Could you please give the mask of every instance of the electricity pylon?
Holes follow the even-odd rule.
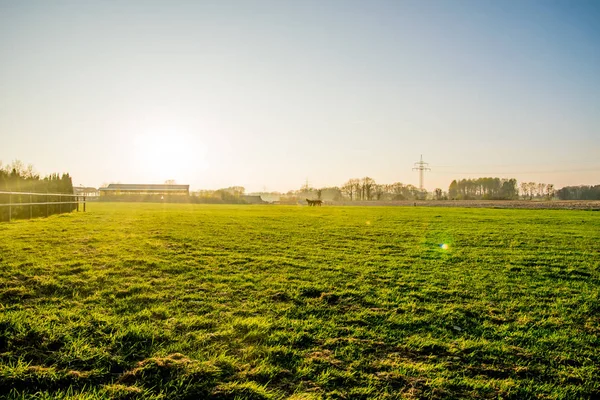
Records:
[[[419,171],[419,188],[422,194],[424,190],[423,186],[424,182],[424,172],[427,171],[431,171],[431,170],[428,166],[429,164],[423,161],[422,154],[420,160],[421,161],[414,163],[415,167],[412,169]]]

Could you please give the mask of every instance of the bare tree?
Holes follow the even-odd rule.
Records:
[[[24,175],[25,169],[24,164],[22,161],[18,160],[14,160],[11,164],[7,166],[11,174],[16,176],[20,176]]]
[[[544,183],[538,183],[537,186],[537,194],[539,197],[543,197],[545,194],[546,190],[546,184]]]
[[[375,184],[374,189],[374,191],[375,199],[379,201],[379,199],[380,201],[386,192],[386,189],[387,185],[379,184]]]
[[[530,200],[533,199],[534,193],[535,195],[536,186],[537,186],[535,182],[530,182],[526,185],[528,185],[529,195]]]
[[[375,183],[374,179],[373,179],[369,177],[366,177],[362,178],[362,187],[363,199],[366,198],[367,200],[371,200],[373,194]]]
[[[351,201],[353,200],[354,190],[354,183],[352,179],[349,180],[349,181],[344,184],[341,188],[342,192],[346,194],[347,194]]]
[[[546,187],[546,196],[548,200],[552,199],[554,196],[555,192],[554,188],[554,184],[547,184]]]
[[[362,200],[363,197],[362,196],[361,184],[359,179],[358,179],[355,178],[350,180],[352,183],[354,189],[355,199],[358,200]]]
[[[525,182],[521,182],[520,185],[521,194],[524,200],[525,199],[528,197],[528,184]]]

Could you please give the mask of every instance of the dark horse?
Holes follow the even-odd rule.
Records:
[[[312,200],[306,199],[307,202],[309,206],[321,206],[322,204],[322,200]]]

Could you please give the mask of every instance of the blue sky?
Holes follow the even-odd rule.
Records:
[[[492,175],[561,185],[600,184],[600,1],[584,1],[162,1],[0,1],[0,160],[6,163],[16,159],[33,164],[40,173],[70,172],[76,184],[96,186],[106,182],[159,183],[168,178],[191,184],[194,189],[243,185],[249,190],[288,190],[300,187],[307,178],[315,187],[342,185],[348,178],[369,176],[381,183],[418,183],[418,175],[410,169],[422,154],[433,170],[425,178],[426,189],[447,188],[452,179]]]

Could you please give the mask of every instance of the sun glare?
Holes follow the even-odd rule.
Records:
[[[150,182],[161,182],[172,179],[180,183],[185,183],[197,173],[207,168],[206,149],[200,141],[188,135],[170,134],[151,134],[149,135],[140,135],[135,138],[134,145],[133,166],[140,176]]]
[[[443,250],[447,250],[449,249],[449,245],[446,243],[441,244],[440,246]]]

